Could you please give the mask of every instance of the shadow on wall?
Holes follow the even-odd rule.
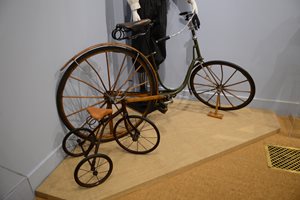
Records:
[[[111,31],[113,28],[116,22],[115,23],[114,8],[114,1],[110,0],[106,0],[105,2],[106,10],[106,23],[107,29],[108,41],[110,41],[113,39],[109,36],[111,35]]]
[[[121,0],[123,1],[117,0],[107,0],[105,1],[106,11],[106,21],[108,40],[110,42],[117,42],[111,37],[111,33],[117,23],[120,23],[127,22],[131,21],[131,15],[130,8],[127,2],[127,0]]]
[[[167,41],[167,60],[170,58],[175,58],[174,55],[176,55],[176,58],[180,58],[182,55],[186,55],[184,63],[181,63],[177,66],[168,66],[173,65],[165,61],[160,65],[159,72],[162,82],[167,82],[167,86],[174,87],[178,87],[181,82],[179,81],[185,77],[180,77],[186,72],[185,69],[181,72],[182,67],[188,66],[190,64],[192,57],[192,52],[189,51],[192,49],[193,43],[191,38],[188,40],[179,40],[185,36],[181,35],[177,36],[173,39]],[[168,8],[168,13],[167,36],[175,33],[182,29],[186,22],[182,17],[179,17],[179,14],[182,12],[190,11],[191,9],[190,5],[184,0],[173,0],[169,1]],[[173,78],[176,77],[176,83],[172,83],[168,84],[170,78],[172,79],[170,75],[171,70]],[[182,44],[182,48],[180,49],[177,49],[178,45],[181,46]],[[173,50],[177,51],[177,54],[172,53]],[[173,67],[181,67],[180,70]],[[186,52],[184,53],[180,50],[182,49]],[[177,71],[180,75],[176,74]],[[171,67],[173,69],[167,69]],[[170,81],[173,82],[175,81]]]
[[[259,95],[261,97],[274,100],[273,103],[268,102],[268,108],[276,111],[280,114],[296,114],[297,109],[295,107],[299,106],[300,98],[300,28],[300,16],[299,16],[285,21],[278,26],[276,30],[272,31],[272,34],[267,37],[265,41],[260,44],[258,52],[263,52],[259,55],[256,55],[257,59],[256,66],[261,66],[256,68],[254,73],[257,74],[258,80],[262,80],[267,79],[264,85],[260,84],[260,82],[256,82]],[[261,69],[265,66],[274,66],[273,71],[265,71],[270,74],[261,74]],[[277,52],[279,54],[273,54]]]

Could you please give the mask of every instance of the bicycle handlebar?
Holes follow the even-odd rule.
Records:
[[[167,36],[159,39],[155,41],[157,43],[168,40],[169,39],[172,37],[176,36],[181,33],[188,27],[192,30],[198,30],[198,29],[200,26],[200,22],[198,17],[196,13],[188,12],[182,12],[178,15],[183,16],[184,16],[186,21],[188,21],[182,29],[176,33]]]
[[[166,37],[161,38],[155,41],[157,43],[164,41],[165,41],[171,38],[170,36],[166,36]]]

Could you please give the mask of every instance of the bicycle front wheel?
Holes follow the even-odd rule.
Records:
[[[193,71],[190,78],[190,83],[191,89],[196,98],[205,104],[215,109],[219,98],[219,105],[218,109],[223,110],[235,110],[240,109],[246,106],[253,100],[255,93],[255,85],[253,80],[249,73],[239,66],[229,62],[223,61],[212,61],[201,64],[199,64]]]
[[[116,110],[120,109],[120,105],[116,103],[118,99],[125,97],[125,98],[145,96],[149,96],[157,94],[157,85],[156,78],[151,65],[145,56],[136,50],[126,45],[116,44],[104,44],[89,49],[84,53],[71,61],[70,65],[64,73],[59,83],[56,97],[58,113],[61,119],[68,129],[73,130],[74,128],[87,127],[87,119],[89,115],[86,109],[91,106],[103,108],[107,108]],[[128,112],[133,113],[139,112],[141,115],[145,116],[153,104],[152,100],[147,102],[143,102],[142,109],[128,108]],[[114,139],[113,134],[114,121],[110,121],[102,137],[102,142]],[[144,79],[141,81],[140,76],[142,72]]]

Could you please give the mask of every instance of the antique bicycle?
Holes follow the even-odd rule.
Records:
[[[78,128],[70,131],[64,138],[62,142],[62,146],[65,153],[73,157],[84,156],[85,158],[80,161],[76,167],[74,173],[74,178],[77,184],[83,187],[93,187],[105,182],[112,172],[113,167],[113,163],[109,156],[98,152],[102,141],[102,137],[106,126],[110,121],[118,116],[123,116],[115,123],[113,134],[116,141],[124,150],[134,154],[145,154],[151,152],[158,147],[160,140],[159,130],[153,122],[146,117],[134,115],[129,115],[126,108],[126,101],[123,95],[120,94],[121,98],[110,99],[110,95],[105,98],[109,98],[112,104],[116,104],[120,103],[121,107],[118,111],[113,113],[112,109],[93,107],[88,107],[87,112],[91,115],[87,117],[86,122],[89,126],[89,128]],[[117,133],[123,133],[121,138]],[[90,153],[94,148],[94,153],[90,155]],[[99,132],[95,130],[100,130]]]
[[[160,78],[155,66],[155,62],[150,62],[155,54],[155,51],[149,55],[145,55],[129,45],[120,42],[116,43],[105,43],[92,46],[78,53],[65,64],[62,69],[63,73],[62,77],[59,83],[56,97],[58,113],[61,119],[67,128],[71,130],[78,127],[82,127],[86,126],[86,122],[87,108],[91,106],[116,110],[120,109],[118,104],[113,104],[105,97],[116,98],[121,94],[127,99],[132,100],[126,104],[129,113],[137,113],[142,116],[144,116],[157,109],[165,112],[166,102],[170,102],[175,96],[187,87],[192,94],[200,101],[210,107],[222,110],[233,110],[240,109],[248,105],[254,97],[255,93],[255,85],[253,80],[249,73],[241,67],[230,62],[218,60],[205,62],[201,54],[196,32],[198,27],[194,20],[197,15],[189,12],[185,12],[180,14],[187,21],[185,26],[178,32],[154,42],[158,42],[169,39],[179,34],[188,28],[191,32],[191,39],[193,42],[193,46],[191,50],[193,56],[183,81],[177,88],[171,89],[164,85]],[[152,25],[151,20],[145,19],[140,21],[118,24],[112,32],[112,37],[118,40],[132,39],[142,35],[147,34]],[[106,130],[103,136],[103,141],[109,141],[114,139],[113,132],[115,121],[111,120],[106,126]],[[139,101],[142,97],[145,101],[143,102]]]

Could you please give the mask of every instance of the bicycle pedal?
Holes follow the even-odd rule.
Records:
[[[158,110],[159,111],[163,114],[164,114],[168,111],[168,107],[166,106],[164,107],[159,107]]]
[[[162,102],[167,105],[173,103],[174,102],[173,99],[172,99]]]
[[[168,111],[168,107],[166,103],[164,102],[159,102],[157,106],[157,110],[164,114]]]

